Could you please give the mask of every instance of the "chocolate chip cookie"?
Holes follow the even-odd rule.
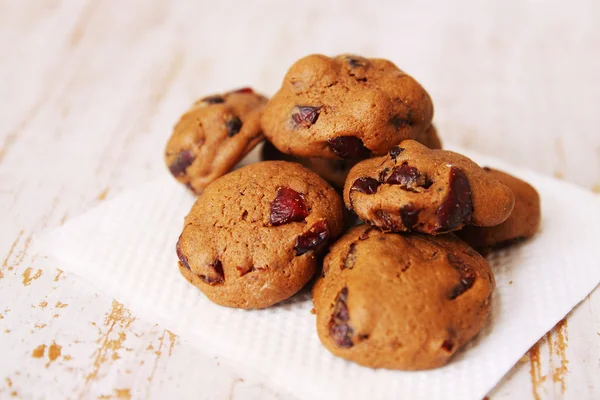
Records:
[[[179,120],[166,147],[165,160],[170,171],[175,178],[199,195],[209,183],[228,172],[253,148],[264,139],[259,121],[267,99],[248,87],[223,94],[205,97],[195,102],[192,106]]]
[[[335,159],[362,159],[375,155],[382,155],[405,139],[418,139],[430,125],[433,115],[433,104],[428,94],[417,81],[396,67],[392,62],[382,59],[370,59],[352,55],[342,55],[331,58],[323,55],[310,55],[299,60],[287,72],[281,88],[268,103],[262,118],[262,125],[266,136],[280,151],[302,157],[315,157]]]
[[[493,274],[484,258],[452,234],[435,236],[412,233],[407,234],[387,233],[363,225],[351,229],[332,246],[324,261],[323,276],[318,279],[313,289],[313,300],[316,311],[318,335],[323,345],[335,355],[369,367],[408,370],[430,369],[442,366],[466,343],[483,328],[490,312],[492,294],[495,286]]]
[[[501,171],[483,167],[487,174],[493,177],[511,189],[515,196],[515,204],[512,212],[507,220],[497,226],[489,227],[484,227],[468,226],[457,232],[457,236],[464,240],[470,245],[480,251],[485,253],[492,249],[501,248],[532,237],[536,234],[539,228],[541,216],[540,197],[536,190],[528,183],[520,179]]]
[[[391,150],[387,155],[362,161],[353,167],[347,178],[344,189],[344,200],[348,208],[354,211],[362,221],[387,231],[417,231],[430,234],[437,234],[450,232],[471,224],[478,226],[495,226],[505,221],[513,210],[514,196],[511,190],[468,158],[453,152],[442,150],[432,150],[413,140],[407,140]]]
[[[185,226],[177,244],[180,271],[187,280],[197,287],[212,301],[223,306],[246,308],[264,308],[288,298],[302,288],[313,276],[317,267],[319,254],[325,250],[329,241],[334,239],[341,233],[343,225],[343,204],[338,194],[319,176],[298,164],[280,161],[269,161],[252,164],[234,171],[213,181],[198,199],[185,220]]]

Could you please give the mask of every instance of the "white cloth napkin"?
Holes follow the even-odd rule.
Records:
[[[62,268],[80,276],[126,305],[137,314],[159,323],[205,351],[229,360],[242,367],[260,373],[265,381],[299,398],[351,399],[355,398],[464,399],[480,400],[539,338],[543,336],[600,282],[600,269],[593,257],[597,253],[600,235],[600,197],[570,184],[531,172],[513,168],[490,158],[469,154],[476,162],[515,174],[533,184],[541,194],[543,215],[541,230],[537,237],[521,245],[493,254],[489,259],[496,277],[497,287],[493,300],[492,316],[487,327],[445,367],[431,371],[409,372],[369,369],[332,356],[318,341],[310,294],[306,290],[281,304],[265,310],[245,311],[221,307],[212,303],[197,289],[186,282],[178,272],[175,245],[185,217],[195,199],[170,178],[139,186],[70,221],[62,227],[42,234],[37,241],[43,252],[59,258]]]

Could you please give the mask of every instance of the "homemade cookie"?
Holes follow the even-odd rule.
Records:
[[[351,168],[355,165],[357,161],[351,160],[335,160],[319,158],[305,158],[292,156],[281,152],[266,140],[261,150],[261,160],[282,160],[300,163],[301,164],[319,175],[337,189],[341,191],[343,189],[346,178]]]
[[[166,147],[165,160],[170,171],[176,179],[198,194],[212,181],[228,172],[253,148],[264,139],[260,123],[260,116],[267,99],[248,87],[220,95],[212,95],[196,101],[177,123]]]
[[[489,315],[495,282],[491,269],[483,257],[453,235],[430,236],[416,233],[410,234],[386,233],[363,225],[351,229],[332,246],[324,261],[323,276],[318,279],[313,289],[313,300],[316,311],[318,335],[324,346],[335,355],[368,367],[409,370],[429,369],[443,366],[466,343],[483,328]]]
[[[436,127],[432,124],[428,129],[423,132],[421,136],[414,139],[427,147],[431,149],[442,149],[442,144],[440,139],[438,135]]]
[[[313,276],[317,267],[319,253],[325,250],[327,244],[341,233],[343,225],[342,202],[336,191],[317,175],[298,164],[280,161],[272,161],[252,164],[234,171],[212,182],[197,200],[185,221],[185,226],[177,244],[180,271],[187,280],[197,287],[211,300],[220,305],[243,308],[264,308],[288,298],[302,288]]]
[[[514,196],[511,190],[468,158],[453,152],[441,150],[432,150],[413,140],[407,140],[391,150],[388,155],[363,161],[354,166],[347,177],[344,189],[344,200],[348,208],[354,211],[362,221],[387,231],[416,231],[432,234],[438,234],[457,230],[466,225],[495,226],[505,221],[513,210]]]
[[[524,181],[501,171],[491,169],[484,166],[483,169],[491,176],[511,189],[515,196],[515,202],[513,210],[508,219],[499,225],[491,227],[484,227],[468,226],[455,233],[470,245],[483,253],[492,249],[505,247],[514,243],[530,238],[536,234],[539,228],[541,216],[540,199],[539,195],[533,187]]]
[[[262,125],[266,136],[280,151],[302,157],[315,157],[335,159],[362,159],[374,155],[382,155],[404,139],[419,138],[430,125],[433,115],[433,104],[428,94],[417,81],[396,67],[392,62],[382,59],[369,59],[353,55],[342,55],[332,58],[321,55],[310,55],[299,60],[287,72],[281,88],[268,103],[262,118]]]
[[[320,175],[324,179],[337,189],[343,190],[346,178],[350,170],[358,161],[354,159],[342,159],[336,160],[314,157],[310,158],[298,157],[288,154],[283,153],[276,148],[271,142],[265,141],[261,150],[261,160],[281,160],[295,162],[299,163]],[[422,132],[416,140],[428,147],[432,149],[441,149],[442,145],[437,133],[436,127],[432,124],[429,128]]]

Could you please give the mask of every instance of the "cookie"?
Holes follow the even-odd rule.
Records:
[[[282,153],[269,142],[266,140],[261,150],[261,160],[284,160],[299,163],[319,175],[335,188],[341,191],[343,189],[346,178],[351,168],[355,165],[357,161],[351,160],[335,160],[319,158],[307,158],[297,157]]]
[[[331,58],[323,55],[310,55],[299,60],[288,71],[280,89],[268,103],[262,118],[262,124],[266,137],[283,153],[307,158],[312,157],[335,159],[361,159],[384,154],[404,139],[419,138],[430,125],[433,115],[433,104],[428,94],[417,81],[396,67],[392,62],[382,59],[369,59],[353,55],[342,55]]]
[[[492,249],[501,248],[532,237],[536,234],[539,228],[541,217],[540,197],[537,191],[528,183],[520,179],[501,171],[483,167],[488,175],[493,177],[503,184],[510,188],[515,197],[515,202],[513,210],[508,219],[499,225],[491,227],[484,227],[468,226],[457,232],[457,236],[479,251],[485,253]]]
[[[347,159],[336,160],[321,158],[308,158],[298,157],[280,152],[271,142],[265,141],[261,150],[261,160],[281,160],[295,162],[299,163],[308,168],[322,177],[336,189],[343,190],[346,178],[350,170],[359,160]],[[436,126],[432,125],[420,135],[417,141],[432,149],[441,149],[442,145],[437,133]]]
[[[369,224],[387,231],[417,231],[430,234],[437,234],[450,232],[471,224],[478,226],[495,226],[505,221],[511,213],[514,203],[514,196],[511,190],[468,158],[453,152],[442,150],[432,150],[413,140],[407,140],[391,150],[387,155],[362,161],[353,167],[347,178],[344,189],[344,200],[347,207],[355,212],[360,219]]]
[[[234,171],[213,181],[197,200],[185,221],[185,226],[177,244],[180,273],[191,283],[196,286],[212,301],[223,306],[246,308],[265,308],[290,297],[304,286],[313,276],[317,268],[319,255],[326,249],[327,244],[341,233],[343,224],[343,204],[336,191],[317,175],[298,164],[280,161],[271,161],[252,164]]]
[[[438,135],[436,127],[432,124],[429,128],[424,131],[421,136],[414,139],[427,147],[431,149],[442,149],[442,144],[440,139]]]
[[[251,150],[264,139],[260,122],[262,111],[267,99],[248,87],[220,95],[212,95],[196,101],[175,126],[172,135],[167,144],[165,152],[165,161],[172,175],[180,182],[186,185],[196,194],[200,194],[209,183],[228,172]]]
[[[447,363],[452,356],[484,327],[488,318],[495,281],[491,270],[484,258],[452,234],[432,236],[415,233],[386,233],[363,225],[351,229],[332,246],[324,261],[323,276],[318,279],[313,289],[313,295],[318,335],[323,345],[335,355],[367,367],[408,370],[419,370],[439,367]]]

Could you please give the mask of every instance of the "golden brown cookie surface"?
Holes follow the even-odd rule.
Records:
[[[329,241],[335,239],[341,232],[343,224],[341,200],[335,190],[318,176],[298,164],[279,161],[252,164],[232,172],[212,182],[197,200],[185,221],[185,226],[178,242],[177,251],[180,262],[179,267],[181,274],[215,303],[231,307],[248,308],[264,308],[290,297],[304,286],[315,273],[318,253],[323,251]]]
[[[281,88],[268,103],[262,118],[262,125],[266,136],[282,152],[302,157],[315,157],[335,159],[360,159],[375,155],[381,155],[405,139],[419,138],[430,125],[433,114],[433,105],[429,96],[417,81],[399,69],[390,61],[382,59],[369,59],[353,55],[342,55],[332,58],[321,55],[310,55],[299,60],[290,68],[285,77]]]
[[[353,210],[362,221],[387,231],[417,231],[430,234],[438,234],[457,230],[466,225],[489,226],[498,225],[507,219],[511,212],[514,204],[514,196],[510,189],[488,174],[471,160],[459,154],[443,150],[431,150],[413,140],[407,140],[391,150],[388,155],[362,161],[354,166],[347,177],[344,189],[344,200],[348,208]]]
[[[405,234],[385,233],[364,225],[351,229],[332,246],[324,262],[323,276],[319,278],[313,290],[313,297],[317,318],[317,331],[324,346],[335,355],[368,367],[410,370],[435,368],[444,365],[457,351],[483,328],[489,315],[495,281],[489,265],[478,253],[452,235],[431,236],[420,234]]]
[[[257,144],[264,139],[260,125],[260,119],[266,99],[248,87],[220,95],[212,95],[199,100],[180,118],[166,147],[165,160],[170,171],[177,180],[186,185],[198,195],[209,183],[228,172]]]
[[[484,167],[484,170],[490,175],[511,189],[515,196],[515,204],[512,212],[507,220],[497,226],[485,227],[468,226],[456,232],[457,236],[464,240],[470,245],[480,251],[486,252],[490,249],[505,247],[511,244],[533,237],[537,232],[539,228],[541,217],[541,213],[540,198],[538,192],[530,185],[526,182],[509,174],[496,170]]]

